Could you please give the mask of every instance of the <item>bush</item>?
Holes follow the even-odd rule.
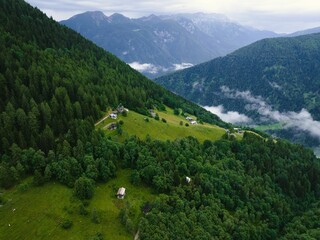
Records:
[[[125,124],[124,123],[123,120],[120,120],[119,123],[121,125]]]
[[[102,233],[98,232],[95,234],[96,235],[92,237],[92,240],[103,240],[104,238]]]
[[[162,118],[162,122],[166,123],[167,122],[166,119]]]
[[[79,214],[85,216],[87,216],[89,212],[88,211],[85,207],[83,203],[82,202],[79,206]]]
[[[174,115],[179,115],[180,114],[180,110],[176,108],[174,110]]]
[[[160,119],[158,114],[156,114],[155,119],[155,120],[159,120]]]
[[[61,227],[64,229],[70,229],[72,227],[73,223],[71,220],[67,219],[63,220],[63,222],[61,223]]]
[[[4,205],[6,202],[6,201],[3,196],[0,195],[0,205]]]
[[[144,118],[145,122],[149,122],[149,118]]]
[[[127,117],[127,111],[123,111],[122,114],[122,116]]]
[[[94,191],[94,185],[92,180],[88,178],[84,177],[80,177],[75,183],[75,191],[74,189],[75,196],[82,200],[85,199],[90,199],[93,197]]]
[[[28,190],[31,186],[31,184],[27,183],[22,183],[17,186],[17,190],[20,192],[24,192]]]
[[[92,222],[97,224],[101,223],[101,214],[94,208],[92,212],[92,219],[91,217]]]
[[[189,125],[189,123],[186,123],[185,126],[188,127]]]
[[[183,121],[180,121],[180,126],[183,126]]]

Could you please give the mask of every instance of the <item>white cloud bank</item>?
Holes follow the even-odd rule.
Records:
[[[250,91],[240,91],[231,89],[225,86],[222,86],[221,89],[225,96],[236,99],[240,99],[244,100],[249,103],[246,106],[247,110],[255,110],[262,116],[270,119],[275,121],[284,123],[284,127],[289,128],[293,128],[307,132],[311,135],[320,139],[320,122],[314,120],[310,113],[304,108],[299,112],[295,112],[291,111],[287,112],[280,112],[277,110],[273,110],[271,106],[267,104],[261,96],[253,96]]]
[[[253,120],[244,114],[240,114],[239,112],[233,111],[225,111],[224,107],[221,105],[218,106],[210,106],[212,107],[207,106],[203,107],[207,110],[219,116],[223,121],[235,124],[236,123],[248,123],[252,121]]]
[[[173,64],[173,67],[174,71],[182,70],[188,68],[193,67],[191,66],[195,66],[191,63],[183,63],[179,64]]]
[[[145,63],[133,62],[128,64],[130,65],[130,66],[136,70],[140,72],[144,73],[148,72],[146,73],[156,74],[158,73],[160,69],[159,67],[155,65],[150,63]]]
[[[128,63],[132,68],[142,73],[147,73],[154,74],[171,72],[185,69],[193,66],[194,65],[190,63],[186,63],[174,64],[170,67],[168,68],[162,66],[156,65],[149,63],[142,63],[135,61],[136,62]]]

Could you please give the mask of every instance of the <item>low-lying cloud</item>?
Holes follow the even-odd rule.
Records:
[[[156,74],[160,73],[164,73],[176,71],[181,70],[194,66],[193,64],[189,63],[181,63],[173,64],[169,67],[168,68],[163,66],[157,65],[155,65],[151,63],[142,63],[135,61],[136,62],[128,63],[132,68],[142,73]]]
[[[233,111],[225,111],[224,107],[221,105],[218,106],[210,106],[212,107],[207,106],[203,107],[207,110],[219,116],[223,121],[235,124],[236,123],[240,124],[241,123],[249,123],[253,120],[244,114],[240,114],[239,112]]]
[[[193,67],[191,66],[195,66],[191,63],[182,63],[180,64],[173,64],[174,71],[182,70],[188,68]]]
[[[287,112],[281,112],[277,110],[273,110],[271,106],[265,102],[265,100],[260,96],[253,96],[250,91],[240,91],[231,89],[225,86],[221,86],[221,90],[227,97],[235,99],[241,99],[247,102],[246,109],[249,110],[254,110],[258,112],[262,116],[275,121],[283,123],[285,128],[293,128],[307,132],[311,135],[320,139],[320,122],[314,120],[311,114],[307,110],[303,108],[300,112],[295,112],[291,111]]]
[[[128,64],[130,65],[130,66],[136,70],[140,72],[145,72],[153,74],[157,74],[159,71],[160,70],[158,66],[155,65],[150,63],[145,63],[133,62]]]

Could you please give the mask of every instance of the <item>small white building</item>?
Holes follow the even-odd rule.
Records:
[[[197,123],[197,121],[192,121],[190,122],[192,125],[196,125]]]
[[[123,199],[124,198],[126,189],[123,187],[122,187],[118,189],[117,196],[118,199]]]
[[[117,119],[117,114],[113,113],[112,112],[109,116],[109,118],[113,119]]]
[[[189,117],[186,117],[186,120],[191,121],[193,121],[193,118]]]
[[[186,183],[190,183],[191,182],[191,178],[187,176],[186,175],[185,181],[186,179]]]

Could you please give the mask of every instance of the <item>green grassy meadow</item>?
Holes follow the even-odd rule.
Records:
[[[104,239],[118,239],[120,240],[133,239],[133,235],[127,232],[125,228],[120,222],[118,215],[121,208],[130,206],[130,216],[136,225],[142,213],[140,208],[146,201],[151,201],[156,197],[152,193],[150,188],[139,186],[134,186],[129,182],[130,170],[119,170],[116,178],[111,180],[105,184],[99,184],[95,189],[95,194],[86,208],[88,215],[80,215],[79,210],[80,201],[73,197],[73,190],[62,185],[53,182],[40,187],[30,187],[21,191],[21,185],[2,193],[2,197],[6,200],[6,203],[0,207],[0,239],[16,240],[25,239],[25,240],[32,239],[92,239],[99,231],[104,237]],[[126,196],[123,200],[117,199],[115,195],[118,188],[122,186],[126,188]],[[73,224],[70,229],[64,229],[60,226],[62,221],[66,219],[72,220]],[[94,208],[100,215],[101,222],[97,224],[92,221],[92,212]],[[23,183],[26,187],[30,179]]]
[[[275,130],[281,130],[283,128],[284,124],[285,123],[274,123],[276,124],[265,125],[261,125],[254,127],[256,130],[260,131]]]
[[[149,117],[149,122],[145,121],[146,116],[144,116],[133,111],[129,111],[126,117],[119,115],[116,120],[108,118],[101,122],[97,127],[106,131],[107,135],[111,136],[116,140],[122,141],[126,138],[130,136],[135,135],[141,139],[145,139],[148,134],[152,139],[163,140],[174,140],[178,138],[182,138],[192,136],[196,138],[201,142],[205,140],[217,140],[221,138],[225,133],[225,129],[217,126],[204,123],[204,124],[191,125],[184,117],[180,115],[178,116],[173,114],[173,110],[169,108],[165,111],[154,111],[159,115],[160,119],[159,121]],[[121,120],[125,123],[122,126],[122,135],[119,135],[115,129],[111,131],[106,129],[106,126],[112,122],[116,122]],[[167,122],[165,124],[162,120],[163,117]],[[190,126],[184,126],[187,122]],[[182,120],[183,125],[179,125]],[[195,117],[192,118],[196,119]]]

